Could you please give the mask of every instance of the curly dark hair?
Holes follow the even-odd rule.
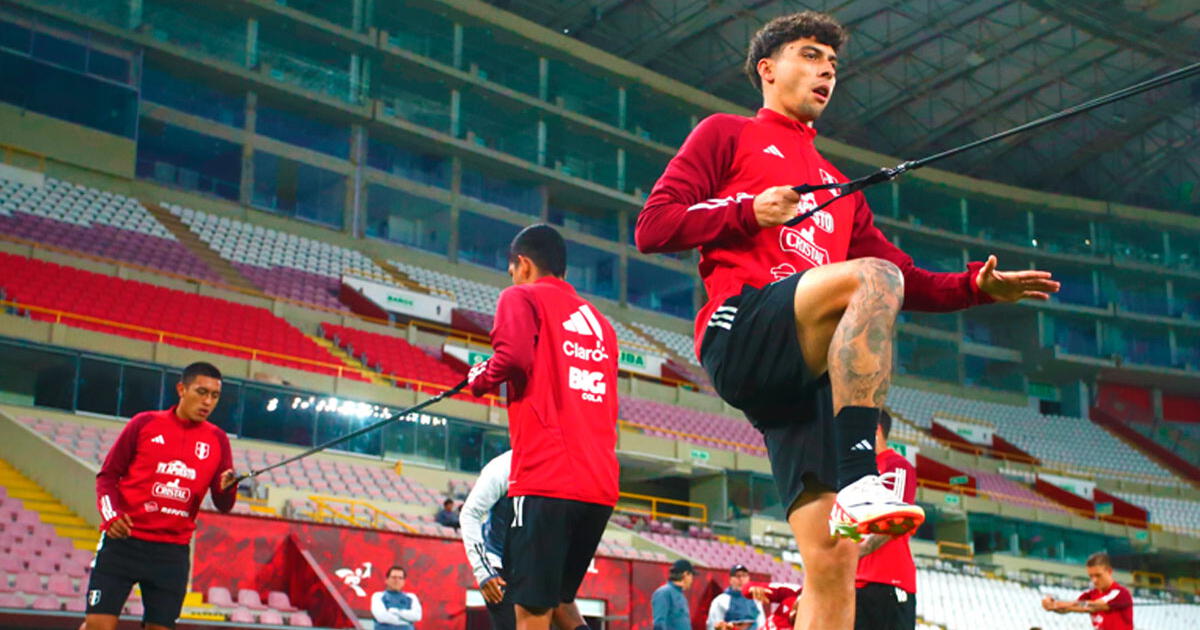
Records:
[[[756,89],[762,90],[761,78],[757,71],[758,61],[776,54],[783,45],[798,39],[809,37],[838,51],[848,40],[849,35],[843,26],[831,15],[813,11],[805,11],[776,18],[767,23],[755,33],[750,42],[744,67],[745,73]]]

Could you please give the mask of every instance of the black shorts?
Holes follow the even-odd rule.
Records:
[[[507,592],[513,603],[529,608],[550,609],[561,603],[573,601],[590,565],[612,512],[612,507],[603,505],[564,499],[535,496],[513,497],[514,514],[504,549],[503,565],[508,586]]]
[[[856,591],[856,605],[855,630],[914,630],[916,623],[916,595],[887,584],[869,583]]]
[[[102,536],[91,574],[86,594],[86,614],[120,615],[132,587],[136,583],[140,584],[144,609],[143,623],[173,628],[179,616],[187,588],[190,571],[189,545],[146,541],[134,538],[115,539]]]
[[[812,374],[805,363],[796,333],[794,298],[796,285],[804,271],[757,289],[747,286],[740,294],[726,300],[709,321],[701,346],[701,362],[721,398],[742,411],[763,436],[782,504],[788,509],[808,485],[813,489],[835,489],[837,479],[837,460],[834,447],[832,392],[827,374]]]

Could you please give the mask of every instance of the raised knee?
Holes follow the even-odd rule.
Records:
[[[820,546],[815,546],[805,550],[801,555],[805,568],[812,570],[817,574],[822,575],[836,576],[848,572],[852,572],[856,569],[858,555],[856,545],[844,539],[831,539],[827,541],[822,540]]]
[[[867,288],[876,293],[883,293],[903,297],[904,281],[903,274],[897,265],[887,260],[871,257],[857,259],[860,288]]]

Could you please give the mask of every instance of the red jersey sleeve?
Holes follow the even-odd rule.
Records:
[[[536,342],[540,323],[534,299],[530,293],[518,287],[511,287],[501,292],[498,302],[491,338],[494,354],[488,361],[487,368],[470,383],[471,392],[476,396],[481,396],[495,389],[500,383],[509,382],[510,386],[520,391],[526,382],[534,362]]]
[[[101,518],[100,530],[106,530],[112,521],[128,511],[118,487],[119,482],[127,473],[136,453],[138,437],[141,429],[154,415],[147,413],[141,413],[134,416],[126,425],[109,451],[96,477],[97,508]]]
[[[727,114],[716,114],[705,119],[691,132],[654,187],[637,219],[635,230],[635,244],[642,253],[681,251],[707,244],[727,235],[750,236],[760,231],[753,209],[753,194],[740,193],[724,198],[715,198],[725,183],[736,153],[738,138],[749,119]]]
[[[750,591],[751,588],[760,588],[765,589],[768,601],[772,603],[781,603],[790,598],[794,598],[800,594],[801,590],[798,585],[794,585],[775,583],[749,582],[742,588],[742,596],[748,598],[752,598]]]
[[[222,512],[229,512],[235,506],[237,494],[237,484],[232,485],[229,489],[221,491],[221,474],[233,468],[233,464],[230,444],[227,436],[224,431],[217,429],[215,433],[217,442],[221,450],[221,454],[217,471],[210,484],[210,492],[215,506]]]
[[[1117,587],[1115,596],[1105,602],[1111,611],[1116,611],[1132,607],[1134,604],[1131,593],[1128,589],[1121,587]],[[1107,596],[1098,598],[1104,602]]]
[[[933,272],[917,267],[910,256],[891,243],[874,223],[873,214],[861,193],[856,193],[856,206],[854,224],[854,232],[851,238],[847,259],[874,257],[890,261],[898,266],[904,277],[904,310],[947,312],[993,302],[992,298],[980,290],[976,282],[977,273],[984,263],[970,261],[965,272],[951,273]]]

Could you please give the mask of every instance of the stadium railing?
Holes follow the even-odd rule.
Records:
[[[308,499],[315,505],[311,518],[320,522],[343,521],[351,525],[379,529],[384,528],[384,521],[394,523],[410,533],[418,533],[417,529],[380,509],[368,501],[357,499],[319,495],[309,495]],[[367,513],[366,519],[361,517],[356,513],[356,508],[360,508]],[[344,505],[348,509],[345,513],[337,508]]]
[[[445,326],[431,322],[414,320],[404,323],[364,315],[350,311],[333,309],[326,306],[265,293],[260,291],[174,273],[106,257],[79,252],[1,233],[0,240],[11,242],[39,250],[61,254],[128,269],[250,296],[261,299],[276,301],[341,317],[349,317],[362,321],[397,329],[410,325],[420,330],[431,331],[462,342],[490,347],[491,343],[489,337]],[[627,373],[631,376],[644,380],[692,390],[696,389],[696,384],[667,377],[655,377]],[[622,344],[638,350],[649,351],[658,354],[658,350],[633,342],[626,342]]]
[[[27,160],[20,160],[21,164],[18,164],[14,158],[21,156],[32,159],[33,164],[35,164],[38,172],[44,173],[46,168],[47,157],[43,154],[5,143],[0,143],[0,162],[17,166],[28,167]]]
[[[645,509],[623,505],[619,502],[614,511],[647,516],[653,519],[666,518],[701,523],[708,523],[708,508],[705,504],[648,495],[624,492],[619,492],[619,500],[628,500],[649,503],[649,509]],[[672,512],[663,511],[658,508],[664,505],[683,507],[689,511],[688,515],[683,515]],[[699,517],[689,515],[693,509],[700,512]]]
[[[974,550],[972,545],[942,540],[937,540],[937,553],[940,558],[950,559],[964,561],[971,561],[974,557]]]
[[[242,346],[208,338],[197,337],[100,318],[8,300],[0,300],[0,306],[52,316],[55,323],[62,323],[65,319],[110,327],[155,337],[158,343],[173,340],[216,347],[230,351],[249,355],[250,361],[266,357],[334,371],[338,377],[345,377],[351,374],[356,374],[364,378],[379,377],[420,393],[436,394],[448,390],[449,386],[388,374],[378,373],[363,369],[357,369],[344,364],[335,364],[246,346]],[[484,397],[488,406],[503,406],[502,398],[489,394]]]

